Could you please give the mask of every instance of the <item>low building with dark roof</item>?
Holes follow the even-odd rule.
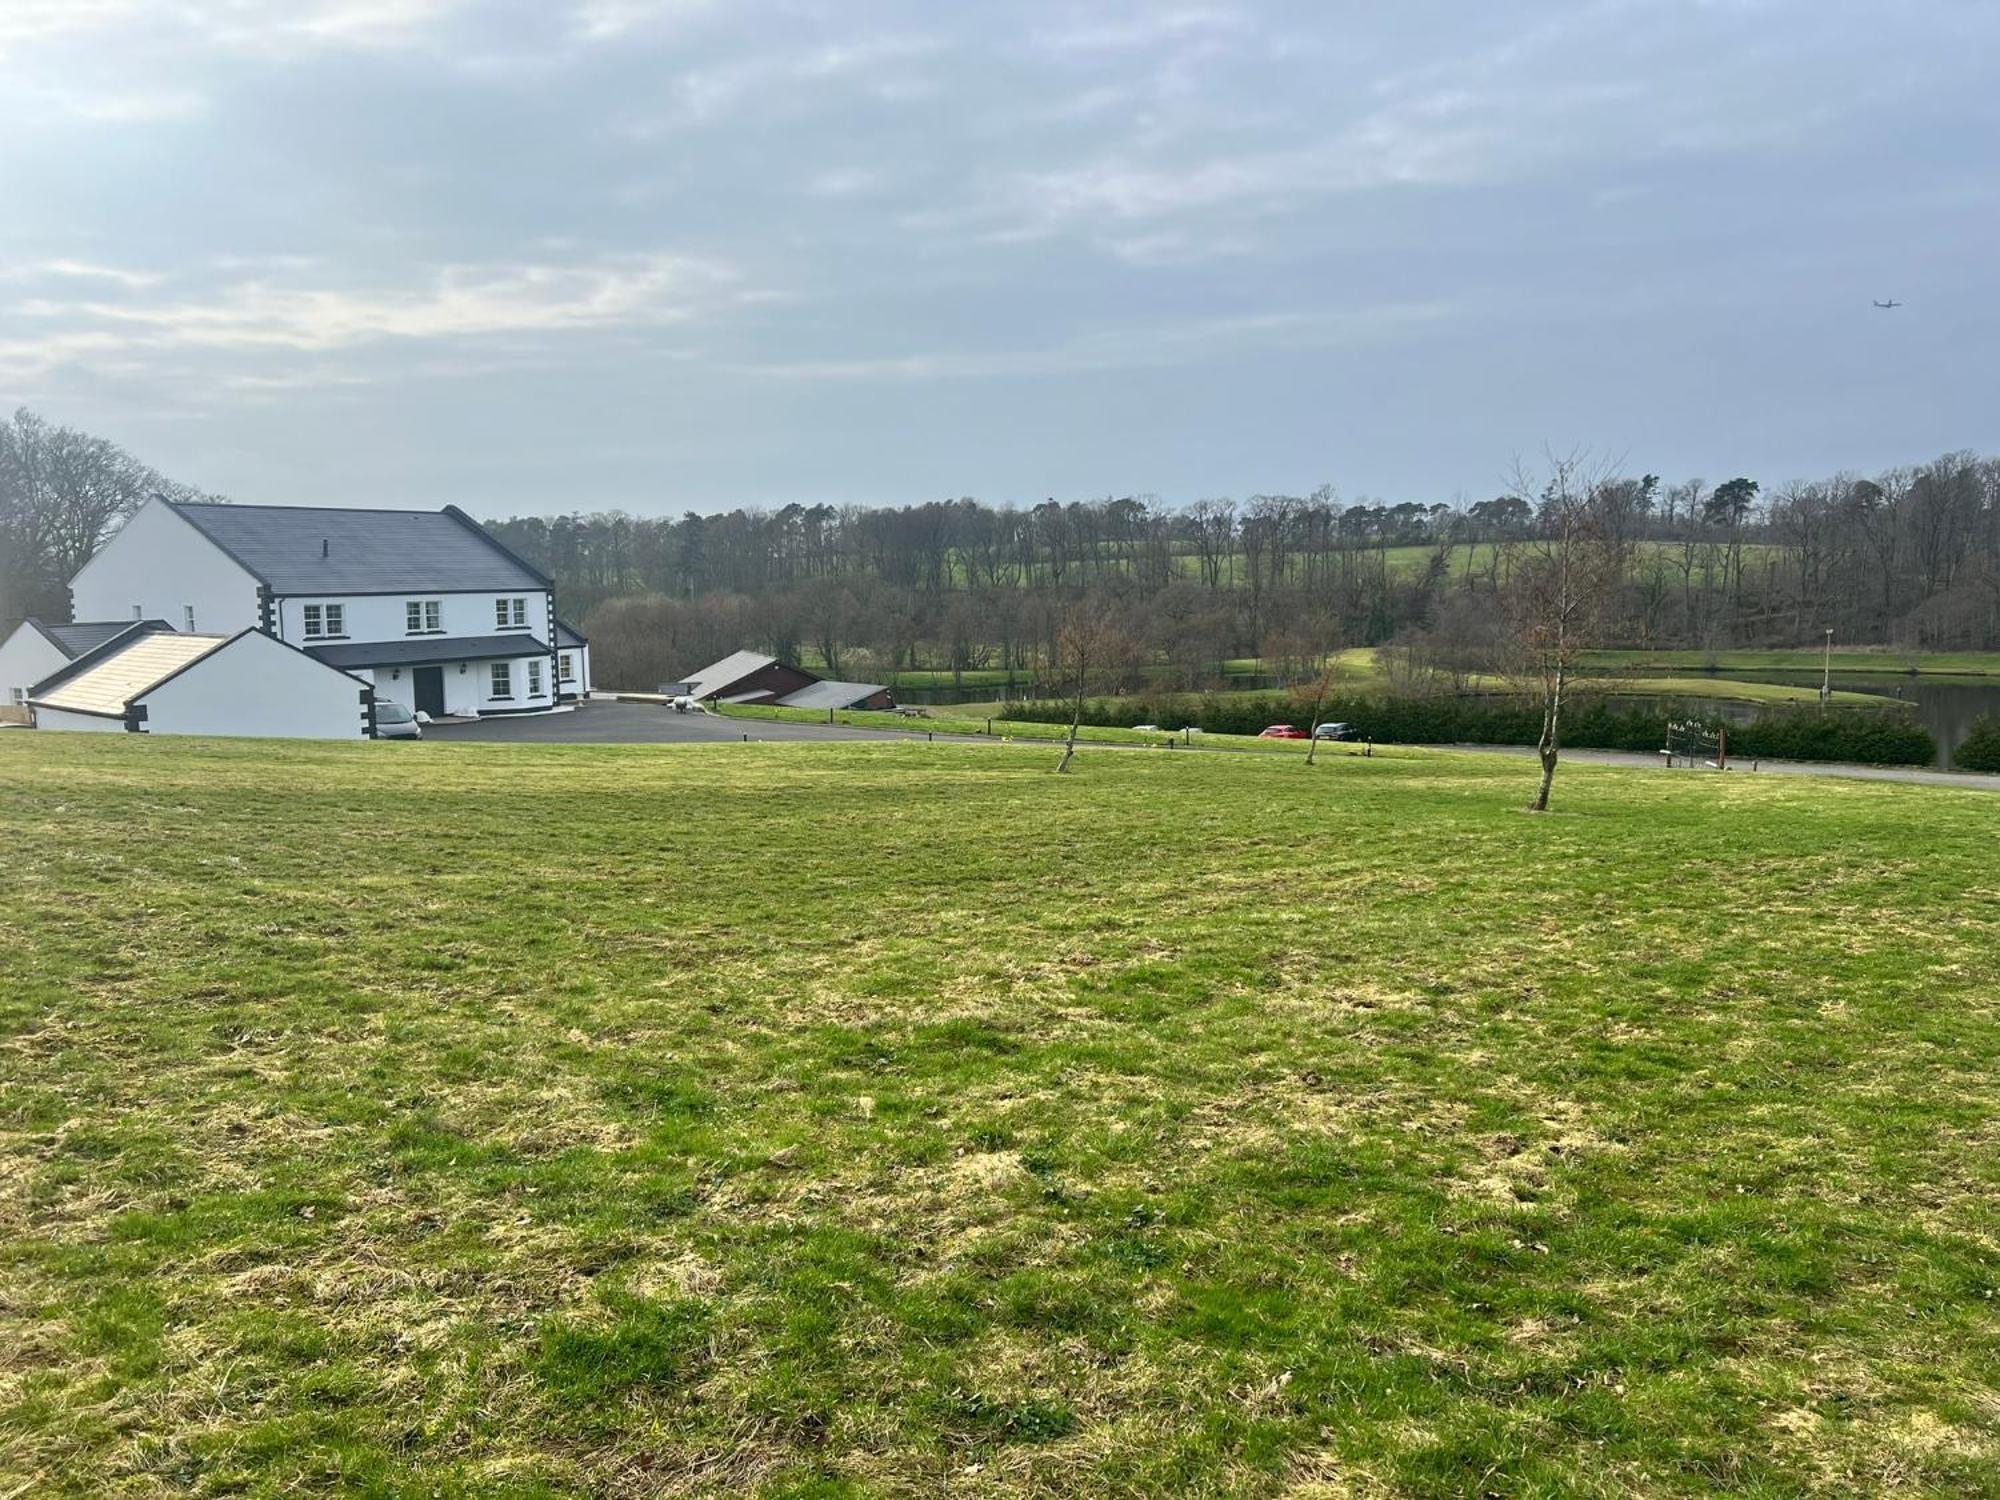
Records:
[[[741,650],[687,677],[688,696],[729,705],[781,706],[820,709],[893,709],[896,703],[888,688],[878,684],[832,681],[768,655]]]
[[[378,697],[438,717],[533,712],[589,695],[588,642],[557,618],[554,579],[518,556],[455,506],[435,511],[178,503],[157,497],[140,508],[79,572],[70,585],[77,613],[98,618],[158,616],[183,633],[230,633],[254,628],[370,685]]]

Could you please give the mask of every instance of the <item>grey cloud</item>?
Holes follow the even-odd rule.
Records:
[[[1477,484],[1508,451],[1584,441],[1663,471],[1882,463],[1985,440],[1984,373],[2000,115],[1981,62],[2000,40],[2000,13],[1958,0],[1921,0],[1886,27],[1860,0],[1525,0],[1331,8],[1320,1],[940,7],[907,0],[185,0],[17,0],[0,10],[0,99],[18,148],[0,154],[0,398],[107,431],[210,489],[298,493],[287,464],[337,498],[345,482],[494,507],[539,502],[567,456],[577,504],[772,500],[797,492],[887,499],[909,484],[985,493],[1133,484],[1172,496],[1339,480],[1347,489],[1435,494]],[[1871,294],[1905,301],[1895,321],[1865,317]],[[357,421],[385,434],[365,457],[351,440]]]

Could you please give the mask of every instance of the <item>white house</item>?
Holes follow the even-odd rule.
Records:
[[[22,622],[0,647],[0,701],[13,708],[24,708],[33,685],[56,673],[76,657],[140,626],[129,618],[61,624],[29,618]],[[166,628],[163,622],[151,622],[156,628]]]
[[[377,697],[436,715],[474,715],[538,711],[589,693],[588,645],[556,618],[553,580],[511,552],[455,506],[434,512],[176,503],[156,497],[137,511],[76,576],[71,585],[75,613],[94,618],[164,619],[184,633],[258,630],[374,687]]]
[[[28,703],[37,729],[314,738],[359,738],[373,735],[373,692],[355,679],[252,627],[231,635],[183,633],[149,623],[144,624],[81,655],[32,689]]]

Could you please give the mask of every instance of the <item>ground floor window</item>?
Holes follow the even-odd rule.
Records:
[[[575,681],[575,663],[574,654],[566,652],[559,655],[559,681]]]
[[[494,699],[512,697],[511,684],[511,663],[503,661],[493,663],[491,667],[491,695]]]
[[[543,692],[543,662],[538,659],[531,659],[526,663],[527,681],[527,696],[532,697],[542,696]]]

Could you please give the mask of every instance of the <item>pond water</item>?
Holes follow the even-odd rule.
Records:
[[[1938,742],[1940,766],[1949,766],[1951,751],[1967,736],[1975,719],[1984,714],[2000,721],[2000,678],[1971,676],[1867,674],[1834,675],[1830,685],[1836,690],[1854,691],[1914,704],[1915,714]],[[1754,719],[1761,710],[1758,705],[1719,699],[1686,699],[1690,706],[1741,723]],[[1822,678],[1816,673],[1771,671],[1763,672],[1730,672],[1727,679],[1818,687]],[[1657,700],[1625,697],[1611,700],[1623,707],[1657,707]]]

